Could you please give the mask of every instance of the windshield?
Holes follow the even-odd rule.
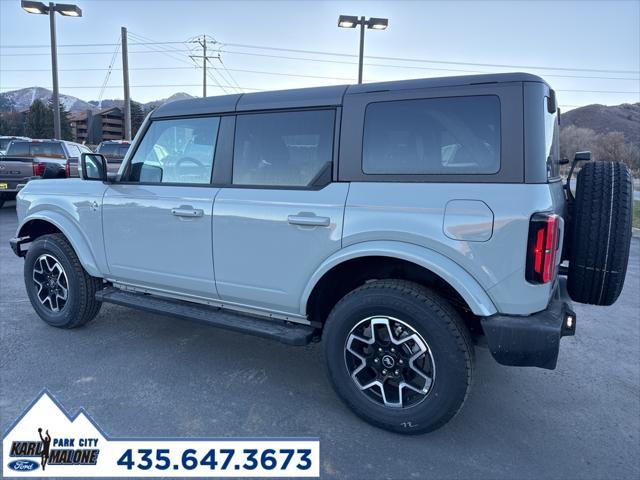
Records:
[[[8,146],[11,141],[11,139],[0,139],[0,150],[6,150]]]
[[[557,114],[558,111],[556,107],[553,113],[549,113],[549,97],[545,97],[544,113],[545,115],[545,148],[547,175],[549,179],[554,178],[559,176],[559,130]]]

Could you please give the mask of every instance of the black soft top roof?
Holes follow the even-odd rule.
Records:
[[[371,83],[356,85],[345,85],[296,89],[217,96],[176,101],[165,104],[159,107],[150,115],[154,118],[188,115],[228,113],[246,111],[273,109],[324,106],[340,106],[345,95],[359,94],[374,91],[394,91],[412,89],[446,87],[492,83],[519,82],[539,82],[546,83],[543,79],[535,75],[524,73],[503,73],[499,74],[489,74],[418,79]]]

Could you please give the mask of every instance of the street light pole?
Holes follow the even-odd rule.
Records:
[[[365,17],[363,16],[359,18],[360,34],[359,58],[358,80],[358,84],[362,84],[363,68],[364,41],[365,29]]]
[[[55,19],[55,4],[51,2],[49,4],[50,36],[51,40],[51,55],[52,73],[53,95],[52,94],[53,113],[54,138],[61,139],[61,124],[60,119],[59,96],[58,74],[57,59],[57,45]]]
[[[60,108],[57,60],[57,49],[56,35],[55,14],[57,12],[64,16],[78,17],[82,17],[82,11],[77,5],[71,4],[56,4],[50,1],[48,6],[41,2],[28,0],[21,0],[21,7],[28,13],[49,15],[50,28],[51,48],[52,79],[53,89],[52,99],[53,107],[54,138],[60,139],[61,135]]]
[[[364,44],[365,27],[370,29],[383,30],[388,27],[388,19],[384,18],[376,18],[372,17],[368,19],[363,16],[359,17],[355,16],[339,15],[338,26],[342,28],[356,28],[356,26],[360,26],[360,40],[359,51],[358,74],[358,84],[362,84],[363,70]]]

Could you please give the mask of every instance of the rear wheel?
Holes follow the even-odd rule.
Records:
[[[576,197],[572,221],[571,246],[567,290],[575,302],[599,305],[611,305],[616,301],[623,288],[629,255],[632,223],[633,197],[633,189],[630,171],[624,164],[598,161],[585,164],[577,176]]]
[[[330,378],[338,394],[355,413],[376,426],[400,433],[417,434],[434,430],[445,424],[458,412],[467,396],[471,383],[473,364],[473,349],[468,331],[457,314],[446,301],[433,292],[415,283],[399,280],[377,280],[366,284],[348,294],[335,306],[326,322],[323,337],[324,349]]]
[[[91,276],[85,271],[73,249],[61,233],[41,236],[31,244],[25,257],[24,272],[25,285],[31,304],[41,318],[50,325],[61,328],[73,328],[83,325],[95,317],[101,308],[101,302],[96,301],[95,296],[96,291],[102,288],[102,280]]]

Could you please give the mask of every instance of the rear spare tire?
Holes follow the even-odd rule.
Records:
[[[615,302],[622,290],[626,272],[629,254],[632,222],[633,196],[632,178],[629,169],[622,163],[597,161],[585,164],[578,174],[574,209],[572,219],[571,248],[568,277],[568,293],[575,302],[598,305],[610,305]]]

